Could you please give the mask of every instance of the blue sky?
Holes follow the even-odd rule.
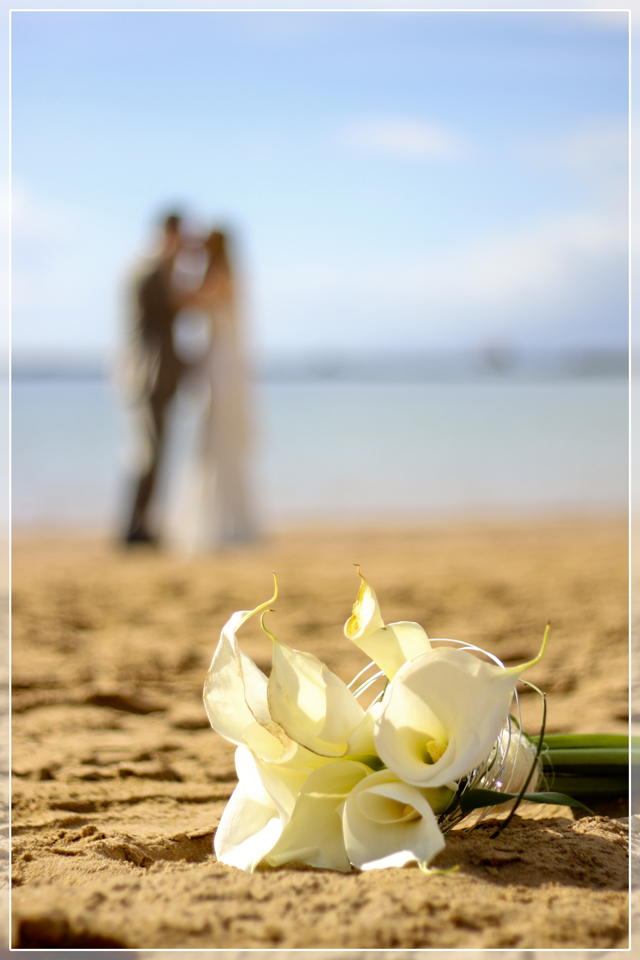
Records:
[[[234,229],[245,287],[245,306],[259,349],[265,352],[485,346],[615,346],[627,342],[627,214],[628,40],[626,15],[576,13],[160,13],[17,12],[12,18],[13,349],[112,353],[122,332],[125,275],[136,254],[145,249],[157,212],[178,202],[204,225],[222,221]]]

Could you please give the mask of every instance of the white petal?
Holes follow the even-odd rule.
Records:
[[[235,866],[251,874],[258,863],[272,848],[282,832],[283,819],[276,805],[262,785],[252,755],[244,747],[236,750],[236,765],[240,780],[226,807],[215,834],[214,849],[219,861],[231,866]]]
[[[267,688],[269,709],[272,717],[286,732],[291,739],[315,752],[326,756],[339,757],[346,753],[349,737],[364,717],[364,711],[346,685],[317,658],[312,654],[294,650],[274,639],[272,662],[272,669]]]
[[[439,786],[463,777],[488,756],[507,718],[514,689],[518,678],[517,674],[481,660],[465,651],[440,648],[409,661],[398,673],[388,687],[375,731],[377,753],[386,765],[405,781],[418,786]],[[442,756],[433,763],[426,747],[431,740],[446,748]]]
[[[246,747],[238,747],[235,757],[239,783],[227,805],[215,836],[215,851],[220,861],[251,872],[272,848],[293,813],[300,792],[311,773],[318,767],[330,762],[328,758],[320,757],[297,745],[291,763],[269,763],[255,756]]]
[[[324,757],[311,753],[303,748],[299,748],[290,761],[282,763],[271,763],[255,758],[256,767],[263,787],[276,805],[282,816],[286,819],[292,814],[296,802],[302,788],[310,774],[319,767],[329,762],[329,758]],[[308,762],[311,757],[311,763]]]
[[[235,631],[244,618],[245,611],[234,613],[224,627],[205,680],[204,693],[204,701],[206,710],[213,729],[227,739],[237,744],[241,744],[243,731],[255,719],[246,702],[244,694],[244,675],[241,655],[236,642]],[[266,690],[267,677],[264,677],[264,685]]]
[[[417,623],[409,621],[394,622],[386,626],[393,631],[396,636],[398,644],[406,660],[412,659],[416,656],[431,650],[431,644],[424,629]]]
[[[351,869],[344,845],[342,822],[338,810],[355,785],[365,778],[371,771],[361,763],[335,759],[311,773],[303,786],[291,817],[278,841],[266,858],[267,863],[276,866],[293,861],[300,861],[316,867],[347,872]]]
[[[290,751],[285,748],[283,753],[283,743],[275,737],[263,726],[254,720],[244,729],[242,736],[242,741],[259,757],[270,762],[275,762],[288,757]]]
[[[345,845],[350,861],[362,870],[401,865],[414,861],[428,863],[445,844],[434,813],[426,798],[418,789],[398,780],[390,769],[371,775],[359,783],[351,792],[342,810]]]

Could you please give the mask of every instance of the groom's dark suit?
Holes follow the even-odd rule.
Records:
[[[173,325],[177,310],[171,286],[172,259],[158,258],[138,279],[135,290],[134,319],[132,333],[132,351],[134,356],[136,392],[143,430],[144,450],[135,492],[127,536],[128,542],[152,540],[147,524],[147,517],[163,446],[167,409],[176,392],[177,386],[186,366],[176,355],[173,338]]]

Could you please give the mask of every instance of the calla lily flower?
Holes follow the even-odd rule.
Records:
[[[445,809],[453,795],[452,791],[444,787],[437,789],[420,789],[403,782],[389,769],[367,776],[353,788],[342,809],[343,829],[346,852],[351,863],[362,870],[390,867],[399,867],[411,862],[426,864],[446,845],[437,822],[434,808],[439,812]]]
[[[321,756],[340,757],[347,753],[349,737],[363,721],[365,712],[345,683],[328,669],[325,664],[311,653],[294,650],[269,633],[273,640],[272,668],[267,687],[269,713],[291,739]]]
[[[371,769],[359,762],[338,760],[328,761],[317,769],[292,768],[285,764],[270,764],[259,761],[247,748],[239,747],[236,752],[236,766],[239,782],[226,807],[215,835],[214,850],[219,861],[251,873],[262,860],[275,867],[293,861],[305,862],[309,865],[348,872],[351,868],[346,854],[340,815],[337,811],[355,785],[370,773]]]
[[[225,808],[214,838],[214,850],[218,860],[228,865],[238,867],[248,873],[252,873],[257,865],[276,843],[288,818],[265,789],[261,781],[254,756],[247,748],[238,747],[235,759],[239,782]]]
[[[360,572],[359,566],[358,573],[361,579],[360,589],[350,619],[345,623],[344,634],[378,664],[388,678],[392,679],[398,671],[407,661],[430,650],[431,646],[424,629],[417,623],[405,621],[385,625],[381,615],[377,598],[374,592]]]
[[[371,769],[362,763],[345,760],[334,760],[315,770],[309,775],[300,792],[292,815],[275,844],[264,859],[268,864],[276,867],[292,861],[300,861],[312,866],[346,872],[352,869],[345,847],[342,822],[339,810],[355,786],[371,774]]]
[[[248,746],[259,759],[267,762],[314,768],[323,762],[323,749],[305,748],[308,741],[322,748],[326,741],[313,735],[322,731],[318,726],[322,684],[332,694],[324,705],[331,713],[325,724],[328,736],[342,737],[344,747],[329,742],[330,756],[346,752],[348,735],[361,723],[364,712],[346,686],[317,659],[313,658],[322,668],[322,676],[310,669],[305,659],[312,656],[285,648],[289,653],[281,653],[276,641],[274,663],[270,680],[239,647],[236,632],[252,616],[268,607],[277,597],[277,581],[274,597],[253,610],[235,612],[224,627],[204,684],[204,703],[212,728],[229,741],[240,746]],[[286,703],[295,705],[296,689],[309,698],[310,713],[301,708],[296,714],[293,706],[287,714]],[[291,736],[270,712],[270,697],[282,715],[290,721]],[[344,733],[340,725],[346,723]]]
[[[235,761],[239,782],[226,807],[215,835],[214,847],[218,860],[250,872],[271,851],[297,808],[298,799],[310,775],[316,772],[316,768],[291,762],[271,763],[260,759],[247,748],[241,746],[236,750]],[[332,763],[326,758],[316,757],[307,751],[301,751],[299,755],[321,765]]]
[[[250,657],[241,651],[237,641],[236,632],[251,616],[267,607],[277,597],[277,582],[273,598],[250,611],[239,611],[233,614],[224,626],[205,681],[203,696],[205,708],[212,728],[226,739],[238,745],[247,745],[260,757],[271,762],[287,758],[295,749],[295,745],[270,715],[267,696],[267,678]]]
[[[481,660],[467,652],[448,648],[439,648],[411,660],[402,667],[391,682],[383,699],[383,708],[375,726],[376,750],[382,761],[404,781],[419,787],[437,787],[465,776],[488,757],[507,719],[514,690],[520,674],[541,659],[546,643],[547,629],[539,656],[524,665],[506,669]]]

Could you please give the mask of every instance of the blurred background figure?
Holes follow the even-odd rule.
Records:
[[[177,355],[174,343],[173,328],[179,305],[172,281],[175,262],[182,245],[180,230],[181,218],[176,212],[165,217],[161,245],[156,254],[140,268],[134,281],[133,298],[133,313],[125,375],[134,405],[139,436],[136,457],[137,476],[134,485],[125,540],[127,544],[156,542],[157,536],[149,526],[149,513],[165,439],[167,411],[187,366]]]
[[[251,434],[248,404],[248,373],[238,307],[236,283],[230,262],[227,235],[219,230],[213,230],[204,242],[207,261],[202,284],[194,291],[182,296],[180,303],[182,308],[196,308],[204,313],[209,330],[209,345],[194,372],[206,390],[205,408],[187,483],[188,494],[173,535],[174,544],[189,553],[204,551],[226,544],[255,541],[257,532],[248,476]]]

